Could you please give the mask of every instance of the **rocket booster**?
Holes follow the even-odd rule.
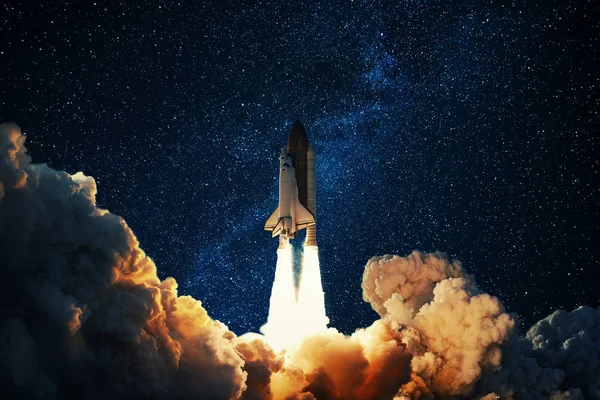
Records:
[[[316,159],[314,148],[309,141],[305,130],[300,122],[296,121],[293,126],[288,137],[288,144],[283,149],[280,159],[279,190],[279,206],[266,222],[264,229],[272,232],[272,237],[280,235],[280,245],[290,239],[296,238],[298,231],[307,227],[307,233],[305,246],[317,246],[316,241],[316,187],[315,164]]]

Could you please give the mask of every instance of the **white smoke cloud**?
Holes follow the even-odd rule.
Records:
[[[367,263],[362,284],[364,297],[381,316],[391,321],[394,326],[402,329],[403,341],[414,356],[411,363],[413,378],[403,389],[402,393],[412,397],[424,396],[431,393],[444,396],[466,396],[472,393],[484,370],[498,370],[501,366],[501,346],[512,334],[514,321],[505,311],[498,299],[480,292],[472,279],[466,276],[460,263],[456,261],[451,262],[441,253],[423,254],[415,251],[406,258],[395,256],[374,257]]]
[[[407,257],[402,257],[389,255],[371,258],[366,265],[362,284],[364,300],[370,303],[372,307],[379,315],[399,323],[410,321],[423,305],[431,301],[433,297],[433,289],[436,284],[447,278],[465,276],[459,261],[449,262],[442,253],[425,254],[415,251]]]
[[[411,364],[411,381],[405,384],[398,395],[402,398],[465,397],[516,399],[578,399],[582,398],[599,399],[600,327],[600,310],[581,308],[570,313],[559,311],[534,325],[524,338],[519,336],[516,328],[516,316],[508,314],[499,300],[480,291],[472,278],[465,273],[459,261],[450,261],[441,253],[426,254],[414,252],[407,257],[392,256],[374,257],[367,263],[362,284],[364,297],[381,316],[400,329],[404,343],[413,356]]]

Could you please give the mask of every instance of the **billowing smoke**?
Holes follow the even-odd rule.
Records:
[[[526,338],[531,345],[530,355],[536,359],[542,367],[556,369],[564,372],[565,376],[564,382],[569,387],[581,388],[588,398],[600,398],[600,311],[587,307],[581,307],[570,313],[560,310],[536,323],[527,333]]]
[[[1,274],[0,367],[3,385],[10,397],[63,397],[106,398],[107,394],[156,398],[176,397],[228,399],[237,397],[244,391],[247,373],[243,370],[244,360],[232,344],[233,335],[225,326],[209,317],[200,302],[187,296],[177,297],[177,283],[172,278],[161,281],[157,278],[155,265],[139,247],[134,235],[121,218],[95,207],[96,186],[94,180],[80,173],[73,175],[56,171],[44,165],[31,165],[24,146],[24,137],[16,125],[2,124],[0,128],[0,249]]]
[[[306,333],[296,346],[275,352],[260,334],[248,334],[238,337],[219,322],[211,319],[198,300],[178,294],[174,279],[158,280],[154,263],[144,253],[123,219],[95,206],[95,180],[80,173],[72,175],[32,163],[24,145],[25,138],[15,124],[1,124],[0,131],[0,317],[0,381],[3,385],[3,398],[65,398],[290,399],[432,399],[437,398],[600,399],[600,310],[583,307],[569,313],[560,310],[533,326],[525,335],[519,335],[516,317],[507,313],[499,300],[480,291],[458,261],[450,261],[442,253],[376,257],[368,261],[363,279],[364,297],[382,318],[347,337],[331,328]],[[288,253],[283,251],[279,260],[288,264]],[[325,321],[324,308],[318,319]]]
[[[365,268],[362,285],[364,300],[370,303],[373,309],[381,316],[389,319],[398,323],[403,323],[412,319],[417,311],[425,304],[430,302],[433,298],[433,290],[436,284],[449,278],[465,276],[461,264],[457,261],[451,263],[441,253],[429,254],[422,254],[415,251],[406,258],[388,255],[381,257],[374,257],[369,260]]]
[[[289,364],[299,367],[304,372],[309,383],[308,389],[317,399],[364,399],[391,398],[395,395],[402,384],[408,381],[410,374],[410,363],[411,355],[401,343],[401,335],[384,321],[377,321],[370,327],[356,332],[349,338],[334,330],[305,338],[300,347],[292,354]]]
[[[413,356],[411,363],[411,379],[397,395],[401,398],[437,398],[534,399],[547,398],[556,400],[585,398],[600,399],[600,310],[582,307],[570,313],[558,311],[534,325],[524,337],[518,335],[516,316],[508,314],[499,300],[479,290],[472,276],[467,275],[458,261],[450,261],[441,253],[425,254],[414,252],[407,257],[390,256],[374,257],[366,265],[362,285],[364,298],[382,318],[400,331],[403,343]]]
[[[373,257],[367,264],[363,279],[364,296],[378,313],[404,332],[403,341],[414,355],[412,362],[413,380],[403,388],[407,395],[423,394],[431,392],[445,396],[470,395],[484,370],[499,370],[501,363],[501,346],[510,336],[514,327],[514,321],[504,310],[498,299],[481,293],[471,278],[466,277],[459,262],[450,263],[442,254],[422,254],[414,252],[405,259],[397,256]]]
[[[525,337],[513,336],[508,344],[503,350],[503,370],[483,378],[482,385],[498,394],[501,398],[530,399],[546,397],[556,400],[565,399],[600,399],[600,310],[587,307],[581,307],[569,313],[560,310],[543,319],[530,328]]]

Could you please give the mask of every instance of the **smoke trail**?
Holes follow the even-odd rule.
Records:
[[[284,241],[277,251],[277,261],[275,274],[270,301],[269,313],[267,322],[261,329],[261,331],[270,345],[277,351],[290,347],[297,342],[299,335],[294,279],[293,264],[293,247],[289,242]]]
[[[326,331],[329,320],[326,314],[324,295],[321,278],[319,257],[318,252],[318,247],[314,246],[304,246],[302,262],[302,271],[300,281],[298,296],[298,318],[301,332],[300,333],[301,337],[305,337],[316,333]]]

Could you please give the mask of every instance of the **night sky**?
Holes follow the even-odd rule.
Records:
[[[257,330],[266,320],[278,242],[263,230],[264,222],[277,206],[278,157],[294,120],[301,120],[317,150],[317,230],[327,311],[332,325],[347,333],[374,322],[376,315],[363,300],[360,286],[365,263],[374,255],[440,251],[462,262],[483,290],[500,298],[509,311],[518,313],[526,327],[558,308],[570,310],[581,305],[599,307],[600,117],[599,26],[593,1],[510,2],[506,1],[383,1],[305,2],[99,1],[7,1],[0,10],[0,121],[18,123],[27,135],[27,145],[35,162],[73,173],[80,171],[97,179],[99,206],[122,216],[137,235],[143,249],[156,261],[160,277],[175,276],[182,293],[202,300],[209,313],[239,334]]]

